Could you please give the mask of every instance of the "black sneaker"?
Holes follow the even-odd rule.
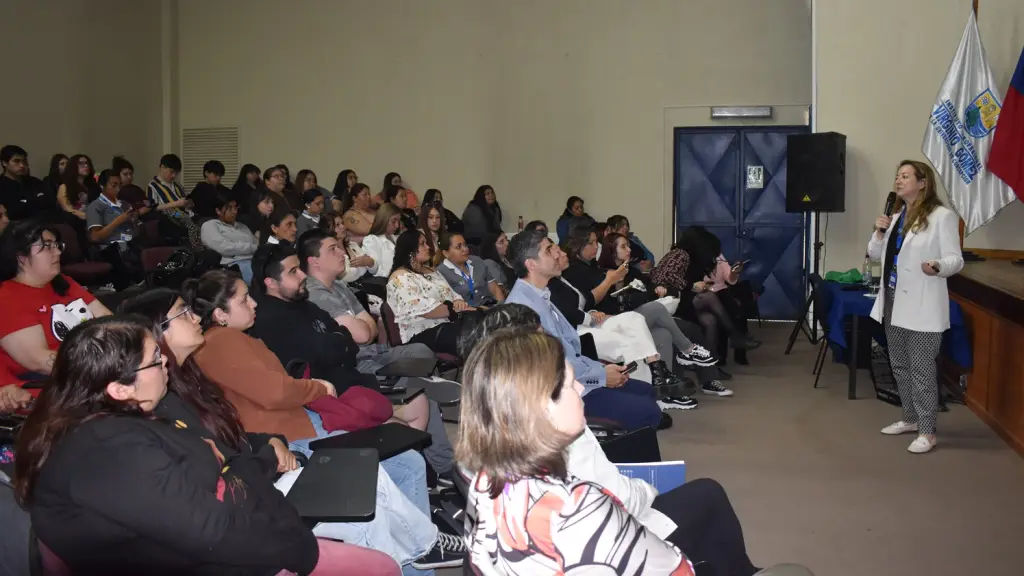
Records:
[[[723,397],[733,396],[733,391],[727,388],[717,380],[712,380],[702,385],[702,392],[706,394]]]
[[[413,567],[420,570],[428,570],[440,568],[458,567],[462,565],[468,553],[463,540],[458,537],[439,531],[437,540],[433,548],[422,557],[412,562]]]
[[[672,427],[673,423],[671,416],[664,412],[662,412],[660,421],[657,430],[664,430]]]
[[[685,396],[680,396],[676,397],[668,397],[657,400],[657,403],[662,410],[688,410],[697,408],[698,403],[695,399]]]
[[[717,359],[713,356],[709,350],[698,344],[693,344],[692,349],[688,352],[678,352],[676,359],[679,364],[684,365],[711,366],[717,363]]]

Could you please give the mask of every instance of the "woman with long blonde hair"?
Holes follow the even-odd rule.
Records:
[[[898,165],[894,186],[897,197],[894,216],[878,216],[868,247],[869,258],[882,263],[881,287],[870,316],[884,326],[891,363],[901,399],[904,418],[880,430],[883,434],[892,435],[914,432],[918,435],[908,448],[911,453],[925,453],[935,448],[938,393],[936,360],[940,349],[943,332],[949,328],[949,299],[946,279],[962,270],[963,262],[958,233],[959,220],[956,214],[944,206],[937,196],[935,175],[930,166],[920,161],[904,160]]]

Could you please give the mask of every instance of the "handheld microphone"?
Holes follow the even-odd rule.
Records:
[[[884,210],[884,216],[891,216],[894,208],[895,203],[897,199],[897,194],[894,192],[890,192],[887,197]],[[878,230],[884,233],[884,230],[880,229]]]

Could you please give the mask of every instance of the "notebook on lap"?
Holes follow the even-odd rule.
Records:
[[[377,451],[371,448],[328,448],[315,451],[287,493],[286,498],[296,509],[301,517],[309,523],[324,522],[364,522],[372,520],[375,514],[379,457]]]
[[[385,460],[407,450],[420,450],[427,446],[431,443],[430,435],[405,425],[396,423],[387,423],[375,427],[316,440],[310,443],[310,449],[316,451],[328,448],[372,448],[376,450],[380,460]]]

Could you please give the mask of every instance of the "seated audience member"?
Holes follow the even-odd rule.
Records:
[[[319,227],[325,201],[322,192],[317,188],[312,188],[303,192],[303,197],[304,209],[297,219],[296,231],[296,235],[300,236],[305,232],[311,229]]]
[[[592,431],[586,427],[580,435],[565,449],[566,473],[581,480],[598,484],[618,499],[629,514],[659,537],[675,545],[696,562],[706,562],[717,569],[714,574],[747,576],[755,570],[746,554],[741,526],[723,487],[713,479],[692,480],[662,495],[648,482],[619,473],[617,467],[609,461]],[[460,335],[460,352],[468,358],[478,344],[485,341],[496,331],[508,332],[514,330],[534,332],[541,328],[540,319],[535,312],[520,304],[505,304],[490,309],[473,329]],[[478,505],[479,492],[470,492],[466,512],[474,512]]]
[[[490,306],[504,301],[505,295],[501,288],[494,268],[487,265],[482,258],[470,255],[468,247],[462,235],[454,233],[442,236],[439,245],[442,262],[437,266],[437,270],[453,289],[471,306]]]
[[[671,295],[681,298],[675,316],[700,324],[707,342],[716,344],[720,333],[727,334],[733,349],[745,350],[752,347],[744,330],[733,323],[717,295],[710,290],[712,284],[704,280],[714,270],[719,252],[710,247],[696,227],[690,227],[681,234],[676,244],[651,271],[650,278],[655,285],[666,287]]]
[[[664,409],[689,409],[698,407],[696,400],[683,396],[665,397],[668,391],[663,387],[674,387],[685,384],[684,380],[678,377],[670,367],[674,363],[671,359],[673,344],[671,335],[659,327],[649,327],[645,318],[639,314],[631,312],[608,315],[593,309],[593,302],[586,292],[576,288],[561,275],[549,281],[550,300],[581,337],[586,336],[592,339],[598,359],[608,362],[619,363],[638,362],[638,369],[631,377],[657,386],[660,406]],[[559,268],[563,273],[569,264],[567,256],[560,248],[558,252]]]
[[[319,187],[317,175],[310,169],[302,169],[297,174],[295,180],[295,190],[301,195],[310,190],[319,190],[324,198],[325,206],[329,206],[329,202],[333,196],[332,192],[320,186]]]
[[[408,191],[403,188],[399,185],[392,185],[385,188],[382,197],[386,203],[391,203],[399,208],[401,216],[402,231],[416,229],[418,221],[418,216],[414,210],[408,206]]]
[[[213,207],[216,218],[204,222],[201,228],[202,239],[206,247],[218,253],[221,257],[220,264],[226,267],[238,266],[243,280],[247,283],[251,282],[252,274],[251,260],[258,246],[258,240],[247,227],[236,220],[238,208],[235,200],[226,194],[220,194],[214,200]]]
[[[336,239],[319,230],[315,230],[300,236],[298,243],[298,255],[301,269],[306,275],[306,288],[311,302],[332,317],[337,324],[346,327],[359,348],[356,367],[359,372],[366,374],[374,374],[386,365],[401,359],[435,359],[433,352],[424,344],[410,344],[392,347],[378,344],[378,328],[376,319],[369,314],[349,287],[341,280],[347,256]],[[425,457],[437,473],[443,475],[451,471],[452,448],[445,429],[439,407],[435,402],[429,401],[427,429],[435,440],[424,452]],[[407,387],[416,383],[403,378],[398,381],[399,386]]]
[[[372,258],[376,264],[376,270],[373,275],[382,278],[387,278],[391,271],[395,254],[395,241],[401,225],[401,213],[398,207],[391,203],[385,203],[378,208],[374,217],[373,224],[368,233],[362,240],[362,249],[364,253]],[[350,218],[346,217],[346,227]]]
[[[649,273],[654,264],[655,260],[653,253],[647,248],[637,236],[631,233],[629,220],[625,216],[619,215],[614,215],[607,220],[607,233],[618,233],[625,237],[629,240],[631,249],[631,256],[630,261],[632,265],[639,268],[645,273]]]
[[[66,170],[68,163],[68,156],[61,153],[56,153],[51,156],[48,173],[42,180],[44,185],[45,196],[44,205],[48,211],[56,206],[57,191],[63,182],[63,176]]]
[[[427,240],[430,251],[431,262],[436,265],[440,260],[438,246],[439,238],[448,233],[446,229],[443,207],[436,206],[432,204],[425,204],[419,215],[418,230],[422,232]]]
[[[0,241],[0,363],[7,372],[22,381],[43,379],[51,373],[57,349],[74,326],[93,318],[109,315],[110,311],[92,295],[73,280],[60,273],[60,258],[63,246],[53,229],[37,220],[30,219],[11,223]]]
[[[712,272],[705,277],[705,281],[711,283],[709,290],[717,295],[727,313],[739,331],[747,335],[747,349],[755,349],[762,343],[749,335],[747,324],[749,310],[756,311],[756,303],[751,282],[738,278],[744,267],[744,262],[739,262],[734,265],[729,263],[722,253],[721,240],[713,233],[703,227],[695,227],[695,230],[704,241],[706,251],[717,255],[715,259],[716,265]],[[737,361],[746,364],[745,350],[736,350]]]
[[[372,257],[364,254],[361,246],[351,240],[342,215],[333,214],[334,226],[333,235],[345,252],[345,271],[341,280],[348,284],[354,282],[368,274],[373,275],[377,269],[376,263]]]
[[[24,149],[16,145],[9,144],[0,148],[0,163],[3,169],[3,173],[0,177],[0,203],[7,207],[9,218],[16,221],[25,219],[41,217],[46,210],[45,191],[34,186],[29,176],[28,154]]]
[[[556,222],[556,229],[559,245],[564,244],[568,238],[570,231],[574,228],[580,226],[588,227],[596,225],[596,221],[584,211],[584,203],[583,199],[577,196],[570,196],[566,202],[566,209]]]
[[[239,214],[242,215],[248,214],[249,208],[253,203],[252,199],[258,195],[258,190],[261,179],[261,172],[259,168],[252,164],[244,164],[240,170],[237,178],[231,189],[231,197],[235,200],[239,207]]]
[[[507,296],[515,282],[516,277],[511,265],[507,258],[507,251],[509,240],[506,234],[502,232],[496,236],[487,236],[480,247],[480,255],[488,266],[492,268],[494,274],[498,279],[503,291]]]
[[[378,574],[395,574],[395,566],[383,554],[331,541],[318,541],[279,491],[253,490],[245,472],[226,465],[222,453],[198,430],[150,417],[168,391],[165,359],[147,327],[129,319],[105,318],[75,328],[58,354],[52,382],[26,422],[17,449],[15,484],[18,501],[30,510],[35,535],[74,574],[193,573],[275,574],[284,571],[304,574],[341,573],[355,561],[367,561]],[[361,566],[345,573],[364,573]]]
[[[437,189],[429,189],[424,193],[423,206],[428,206],[432,205],[441,209],[443,214],[444,225],[444,229],[449,232],[464,233],[464,226],[461,220],[451,211],[444,206],[444,201],[442,192]]]
[[[264,171],[262,188],[268,189],[271,193],[276,211],[283,211],[298,214],[302,207],[301,198],[293,198],[294,194],[288,188],[287,175],[285,169],[280,166],[272,166]]]
[[[225,170],[224,164],[217,160],[209,160],[203,166],[204,181],[197,183],[189,197],[193,201],[195,217],[201,222],[216,218],[215,208],[218,196],[230,195],[232,191],[221,183]]]
[[[494,189],[488,185],[482,185],[476,191],[473,198],[467,205],[463,213],[462,218],[464,229],[464,236],[470,244],[479,245],[487,235],[495,235],[502,232],[502,211],[500,205],[497,201]]]
[[[101,172],[98,182],[102,189],[100,197],[90,203],[86,209],[86,222],[89,241],[99,248],[98,258],[111,264],[113,285],[114,289],[119,291],[143,279],[139,243],[134,241],[138,234],[138,218],[149,213],[150,208],[144,207],[138,210],[119,199],[121,181],[119,174],[110,169]]]
[[[175,242],[199,250],[203,249],[200,230],[192,219],[192,202],[185,194],[181,185],[176,182],[176,178],[182,167],[180,158],[174,154],[166,154],[161,157],[157,174],[148,185],[147,192],[151,205],[167,219],[167,234]]]
[[[288,446],[288,440],[284,436],[264,433],[246,433],[235,408],[225,397],[220,388],[206,377],[195,362],[193,355],[204,343],[200,319],[188,306],[176,290],[157,289],[127,301],[121,307],[122,312],[140,315],[150,322],[155,336],[167,363],[169,392],[154,413],[170,422],[182,422],[213,441],[228,465],[236,470],[248,472],[250,484],[255,488],[273,490],[273,485],[282,473],[297,470],[300,465]],[[371,523],[334,523],[318,524],[312,531],[318,536],[374,548],[391,554],[396,552],[390,530],[407,510],[393,509],[389,498],[378,502],[377,515]],[[400,493],[389,477],[382,472],[379,481],[382,490],[399,499],[397,503],[411,509],[415,508]],[[294,478],[282,478],[285,483]]]
[[[551,302],[548,283],[561,274],[558,255],[559,249],[541,232],[524,232],[514,237],[509,248],[510,259],[519,278],[505,302],[523,304],[534,310],[540,317],[545,331],[557,337],[565,348],[566,354],[584,388],[584,403],[588,415],[618,421],[625,429],[634,430],[647,426],[655,428],[671,426],[671,417],[662,413],[656,401],[654,389],[647,383],[630,379],[623,373],[626,367],[612,364],[604,366],[599,362],[583,356],[578,333]]]
[[[184,302],[199,316],[206,342],[194,355],[196,363],[206,377],[222,389],[226,398],[235,407],[245,431],[282,435],[288,439],[290,448],[310,456],[309,442],[340,433],[326,431],[320,414],[304,407],[323,397],[338,395],[333,384],[325,380],[291,378],[279,359],[263,340],[246,334],[257,318],[255,301],[249,296],[248,286],[229,271],[210,271],[200,278],[186,281],[182,289]],[[438,555],[458,559],[459,543],[439,535],[429,520],[430,510],[426,490],[426,473],[422,457],[410,450],[381,462],[384,472],[379,475],[394,481],[401,495],[387,495],[390,506],[403,521],[394,523],[390,532],[393,538],[388,554],[404,565],[411,559],[417,567],[436,561]],[[381,539],[388,533],[373,532]],[[273,250],[288,250],[276,246]]]
[[[250,198],[248,210],[243,211],[241,206],[239,210],[240,215],[239,219],[258,239],[262,241],[263,231],[269,227],[268,221],[275,211],[275,206],[272,192],[265,188],[260,188]]]
[[[98,196],[92,192],[96,186],[95,173],[91,159],[83,154],[76,154],[69,159],[70,169],[65,170],[62,184],[57,189],[57,206],[66,216],[74,217],[61,220],[73,225],[77,229],[81,227],[83,222],[86,218],[85,209],[93,196]]]
[[[524,227],[524,232],[531,232],[535,231],[543,233],[545,236],[549,236],[549,229],[547,225],[544,221],[538,220],[534,220],[527,223]]]
[[[605,314],[617,315],[622,308],[614,306],[601,309],[602,302],[616,302],[611,294],[614,286],[623,281],[628,271],[628,266],[622,265],[612,270],[604,270],[598,267],[594,261],[597,251],[596,232],[588,228],[574,228],[567,242],[569,264],[561,276],[583,296],[586,310],[596,309]],[[657,345],[661,356],[671,369],[675,363],[684,366],[712,366],[717,361],[708,349],[691,342],[662,303],[654,301],[649,301],[629,311],[635,311],[643,317]],[[673,348],[679,350],[678,354],[673,354]],[[730,395],[724,389],[722,395]]]
[[[366,184],[356,182],[351,188],[348,195],[344,197],[341,211],[347,228],[354,242],[361,243],[363,238],[371,233],[371,229],[375,221],[375,209],[372,203],[369,188]]]
[[[350,191],[359,181],[358,176],[354,170],[348,169],[343,169],[338,173],[332,192],[333,197],[337,198],[342,200],[348,196]]]
[[[389,202],[384,197],[389,186],[394,186],[401,187],[403,183],[402,178],[399,173],[389,172],[384,177],[380,191],[371,198],[371,208],[374,210],[383,204]]]
[[[403,343],[421,343],[429,347],[433,352],[457,356],[457,339],[460,328],[460,314],[475,309],[466,303],[429,264],[429,251],[424,235],[414,229],[401,234],[396,243],[393,267],[386,288],[387,301],[393,312]]]
[[[578,381],[559,341],[553,336],[531,330],[499,330],[477,345],[466,365],[457,454],[459,465],[475,474],[469,485],[474,504],[466,520],[472,565],[483,573],[508,575],[572,573],[615,566],[614,573],[639,576],[643,574],[694,575],[692,564],[674,544],[665,541],[635,518],[626,507],[603,486],[570,474],[565,450],[586,431],[582,385]],[[528,545],[542,540],[547,546]]]
[[[260,238],[262,244],[294,246],[297,236],[297,218],[293,213],[287,210],[275,208],[269,217],[265,220],[264,227],[261,231]]]

